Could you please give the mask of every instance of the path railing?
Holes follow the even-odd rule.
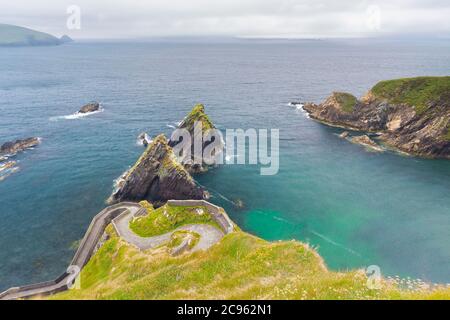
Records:
[[[86,265],[94,251],[99,240],[104,232],[107,225],[117,216],[127,209],[123,206],[136,206],[141,207],[137,203],[123,202],[104,209],[94,217],[78,248],[72,261],[66,272],[53,280],[35,284],[16,287],[13,287],[1,293],[0,294],[0,300],[6,300],[28,298],[34,296],[47,295],[52,294],[69,289],[73,284],[81,269]]]
[[[0,293],[0,300],[24,299],[36,296],[44,296],[67,290],[72,286],[80,271],[88,262],[95,250],[98,243],[106,228],[111,222],[114,219],[128,209],[126,207],[137,207],[141,208],[139,204],[131,202],[121,202],[104,209],[93,218],[77,250],[67,271],[55,279],[50,281],[29,285],[14,287]],[[235,226],[226,213],[224,209],[214,205],[204,200],[169,200],[168,204],[174,206],[202,206],[206,207],[225,234],[233,232]]]
[[[225,234],[231,233],[234,229],[234,225],[233,223],[223,208],[217,206],[205,200],[170,200],[166,202],[172,206],[202,206],[206,207],[212,216],[215,221],[220,227]]]

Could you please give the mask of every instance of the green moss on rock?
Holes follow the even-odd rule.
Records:
[[[449,125],[447,132],[446,136],[445,134],[445,139],[448,141],[450,141],[450,127]]]
[[[333,95],[336,100],[344,111],[349,113],[353,111],[357,103],[358,102],[356,97],[348,93],[339,92],[335,92]]]
[[[191,111],[182,122],[180,125],[180,128],[184,128],[191,132],[192,130],[193,132],[195,122],[201,122],[202,124],[202,131],[204,132],[211,129],[215,128],[213,124],[205,112],[205,108],[203,104],[198,104],[194,106],[194,107]]]
[[[425,77],[407,78],[383,81],[380,82],[372,88],[371,93],[377,98],[383,99],[393,104],[407,104],[415,108],[415,110],[418,114],[422,114],[424,112],[432,105],[437,103],[450,105],[450,76],[444,77]]]

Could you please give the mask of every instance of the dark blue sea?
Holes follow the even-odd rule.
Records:
[[[450,41],[445,41],[359,40],[272,41],[112,42],[82,42],[53,47],[0,48],[0,143],[29,136],[42,137],[41,145],[16,157],[20,170],[0,181],[0,290],[12,286],[51,279],[63,272],[74,254],[76,241],[82,238],[91,220],[103,207],[117,177],[134,163],[144,148],[136,144],[136,136],[144,130],[151,135],[170,134],[173,125],[183,118],[197,102],[205,104],[207,112],[219,128],[280,128],[280,170],[276,176],[260,176],[259,166],[231,165],[218,168],[195,178],[213,194],[211,201],[225,207],[232,218],[245,230],[268,240],[297,239],[314,245],[332,270],[343,270],[378,265],[384,275],[396,275],[443,283],[450,283],[450,161],[421,159],[392,153],[373,153],[337,137],[340,130],[326,127],[307,118],[304,113],[286,105],[291,101],[308,101],[319,102],[333,91],[348,91],[360,97],[379,80],[412,76],[450,74]],[[91,99],[101,101],[104,111],[85,117],[70,116]],[[231,204],[239,198],[245,203],[245,209],[237,209]]]

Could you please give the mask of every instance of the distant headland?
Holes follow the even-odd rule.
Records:
[[[334,92],[323,104],[305,103],[302,108],[307,111],[312,118],[329,125],[352,130],[377,133],[379,140],[392,147],[403,152],[421,157],[450,159],[450,76],[444,77],[423,77],[409,78],[381,81],[376,85],[360,100],[348,93]],[[362,136],[357,139],[351,138],[352,142],[359,143],[377,149],[377,145],[367,137]],[[342,137],[346,138],[347,134]]]
[[[73,41],[69,36],[63,35],[60,39],[54,36],[46,33],[37,31],[23,27],[12,25],[4,24],[0,24],[0,47],[5,46],[9,47],[12,46],[46,46],[59,45]]]

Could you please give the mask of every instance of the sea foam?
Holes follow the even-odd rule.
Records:
[[[67,120],[74,120],[79,119],[103,112],[104,110],[105,109],[101,108],[99,110],[91,112],[83,113],[77,112],[73,114],[69,115],[62,116],[58,116],[50,117],[50,121]]]

